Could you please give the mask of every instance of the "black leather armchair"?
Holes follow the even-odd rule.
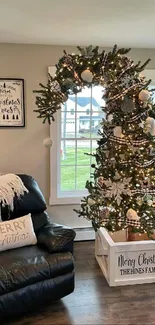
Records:
[[[20,198],[14,198],[14,210],[12,213],[8,207],[2,207],[2,220],[13,219],[31,213],[33,223],[38,242],[36,246],[30,246],[2,252],[0,254],[0,323],[5,319],[11,316],[15,316],[21,314],[37,309],[41,305],[49,303],[73,292],[74,288],[74,281],[73,246],[73,241],[76,233],[70,228],[60,225],[52,223],[46,211],[46,203],[38,185],[32,177],[27,175],[19,175],[29,192]]]

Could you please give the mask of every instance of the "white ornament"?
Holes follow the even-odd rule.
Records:
[[[91,83],[93,79],[93,75],[91,71],[88,69],[84,70],[81,74],[81,78],[85,81],[89,83]]]
[[[153,202],[152,200],[148,200],[147,202],[149,206],[152,206]]]
[[[153,136],[155,136],[155,119],[151,117],[147,117],[146,121],[145,122],[145,127],[147,134],[148,132]]]
[[[116,126],[113,131],[114,132],[114,136],[121,138],[125,135],[122,134],[122,127],[120,126]]]
[[[140,219],[140,217],[138,216],[136,211],[131,208],[127,211],[127,214],[126,215],[128,220],[135,220],[135,221]]]
[[[109,114],[107,117],[107,121],[110,122],[113,120],[113,114]]]
[[[104,181],[104,185],[105,185],[107,189],[106,188],[104,195],[106,196],[104,197],[113,198],[113,196],[116,200],[118,205],[120,205],[122,198],[122,194],[130,196],[132,195],[131,191],[129,187],[129,184],[131,180],[131,176],[130,178],[124,178],[122,181],[112,182],[111,179]]]
[[[91,206],[95,204],[96,203],[93,199],[89,198],[88,197],[88,201],[87,201],[89,206]]]
[[[47,139],[46,137],[43,141],[43,144],[45,147],[50,148],[51,147],[53,143],[52,139],[48,137]]]
[[[144,102],[148,101],[150,97],[150,92],[147,90],[141,90],[139,94],[139,99]]]

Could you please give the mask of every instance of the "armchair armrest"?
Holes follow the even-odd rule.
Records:
[[[70,251],[72,254],[73,248],[73,241],[75,237],[75,232],[71,228],[57,224],[53,223],[49,223],[47,224],[41,228],[39,230],[36,234],[38,242],[38,244],[43,244],[47,248],[49,252],[68,251]]]

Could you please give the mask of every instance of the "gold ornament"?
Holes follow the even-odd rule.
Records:
[[[114,132],[114,136],[117,137],[121,138],[125,136],[122,134],[122,127],[120,126],[116,126],[113,131]]]
[[[136,211],[131,208],[127,211],[127,214],[126,215],[128,220],[132,220],[136,221],[140,219],[140,217],[138,216]]]
[[[89,197],[87,202],[89,206],[92,206],[97,202],[95,201],[94,200],[90,198]]]

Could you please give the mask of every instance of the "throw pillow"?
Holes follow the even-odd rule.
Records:
[[[36,236],[34,232],[33,225],[31,217],[31,214],[28,214],[28,215],[15,219],[3,222],[0,222],[0,251],[3,251],[20,247],[31,245],[35,245],[37,242]]]

